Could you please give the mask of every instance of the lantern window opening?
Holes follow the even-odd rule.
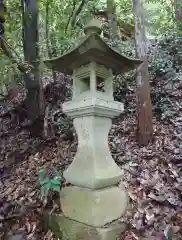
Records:
[[[86,76],[86,77],[80,79],[81,85],[80,94],[84,93],[85,92],[90,91],[90,76]]]
[[[106,92],[105,87],[105,79],[104,78],[100,76],[96,76],[96,81],[97,91],[102,92]]]

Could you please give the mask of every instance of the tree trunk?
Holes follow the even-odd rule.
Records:
[[[182,19],[182,0],[175,0],[175,11],[176,19],[180,21],[181,23]]]
[[[118,33],[117,23],[116,14],[116,9],[114,0],[107,0],[107,16],[109,25],[110,33],[110,38],[113,40],[117,40],[119,38]]]
[[[49,0],[46,3],[46,13],[45,22],[46,32],[45,30],[46,34],[46,43],[48,55],[49,59],[52,59],[53,55],[54,53],[55,55],[55,50],[50,37],[49,34]],[[56,73],[53,69],[52,71],[54,83],[56,81],[56,77],[57,77]],[[50,38],[50,42],[49,44],[49,40]]]
[[[175,0],[175,15],[176,19],[177,35],[177,42],[178,48],[177,46],[178,53],[177,62],[180,67],[182,64],[182,0]]]
[[[133,0],[133,9],[135,21],[135,33],[136,53],[137,57],[144,61],[143,62],[139,68],[137,70],[137,77],[138,99],[138,130],[137,132],[139,144],[143,145],[147,145],[152,138],[153,133],[152,114],[152,108],[150,92],[149,79],[148,71],[147,50],[147,44],[145,32],[144,21],[144,17],[143,0]]]
[[[4,33],[4,24],[5,20],[4,16],[6,12],[6,8],[4,2],[4,0],[0,0],[0,37],[3,37]]]
[[[41,112],[43,112],[40,108],[40,97],[41,91],[40,93],[39,70],[39,57],[38,34],[38,10],[36,0],[22,0],[22,16],[23,20],[22,33],[24,53],[24,59],[31,67],[31,69],[29,73],[24,75],[24,79],[25,85],[28,91],[26,101],[27,116],[28,118],[34,126],[34,128],[38,125],[38,128],[40,128],[40,124],[39,121],[42,121],[43,116],[41,116]],[[41,132],[42,129],[38,129],[33,129],[33,135]]]

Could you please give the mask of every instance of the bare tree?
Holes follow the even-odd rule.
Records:
[[[177,59],[176,59],[179,66],[181,66],[182,64],[182,0],[175,0],[175,11],[176,25],[177,29],[176,33],[177,39],[177,51],[180,53],[177,55]]]
[[[147,42],[144,23],[144,17],[143,0],[133,0],[133,10],[135,21],[135,33],[136,53],[137,57],[144,61],[143,62],[139,68],[137,70],[137,76],[138,98],[138,133],[137,131],[139,144],[146,145],[148,144],[151,139],[153,134],[152,113],[152,108],[150,92],[149,79],[148,69],[147,52]]]
[[[40,77],[39,72],[39,65],[40,61],[39,56],[39,48],[38,44],[39,40],[38,27],[38,9],[36,0],[21,0],[22,8],[22,37],[23,41],[24,59],[27,64],[31,66],[29,73],[24,74],[24,79],[25,85],[28,91],[27,94],[26,103],[27,115],[33,127],[32,135],[39,133],[43,130],[44,109],[43,98],[43,89],[41,85]]]

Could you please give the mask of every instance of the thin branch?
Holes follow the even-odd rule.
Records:
[[[12,51],[13,51],[16,56],[19,60],[20,61],[22,61],[18,54],[13,48],[13,47],[9,45],[6,39],[4,37],[4,41],[5,41],[8,48]]]
[[[17,65],[17,66],[20,71],[20,72],[24,73],[28,73],[27,72],[30,68],[27,64],[21,63],[19,63],[13,55],[11,51],[9,46],[4,38],[1,35],[0,40],[0,45],[5,55],[10,59],[12,63]]]
[[[80,14],[83,8],[87,1],[86,0],[82,0],[80,4],[76,10],[74,11],[71,22],[71,23],[72,28],[75,24],[77,16]]]
[[[73,3],[73,7],[72,12],[69,17],[65,30],[65,34],[66,34],[70,23],[72,17],[75,11],[76,5],[76,0],[74,0]]]
[[[50,7],[49,2],[49,0],[46,2],[46,10],[45,25],[45,29],[46,39],[46,43],[48,55],[49,58],[52,58],[52,54],[51,47],[53,48],[53,45],[52,42],[49,42],[49,5]],[[56,81],[56,73],[53,69],[52,72],[54,81]],[[52,46],[50,46],[51,44]]]
[[[49,23],[49,1],[47,1],[46,4],[46,10],[45,25],[45,29],[46,27],[45,31],[46,37],[46,42],[48,54],[49,58],[53,57],[51,56],[51,52],[49,44],[49,25],[48,27]]]

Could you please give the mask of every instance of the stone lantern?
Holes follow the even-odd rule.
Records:
[[[66,74],[72,75],[73,81],[73,96],[72,101],[64,102],[62,111],[72,118],[78,137],[78,149],[73,161],[64,173],[65,179],[73,185],[63,189],[63,196],[61,199],[61,204],[63,213],[57,216],[56,220],[59,229],[55,231],[58,237],[63,236],[63,239],[75,240],[79,239],[92,240],[90,239],[115,240],[125,227],[116,221],[125,213],[128,206],[128,197],[122,184],[118,185],[122,177],[122,172],[113,159],[110,152],[108,144],[108,135],[112,122],[112,118],[121,114],[124,110],[123,104],[113,100],[113,76],[130,70],[135,68],[141,64],[141,60],[127,58],[110,48],[100,36],[101,32],[99,20],[94,19],[85,28],[85,35],[79,44],[64,55],[44,62],[48,67]]]

